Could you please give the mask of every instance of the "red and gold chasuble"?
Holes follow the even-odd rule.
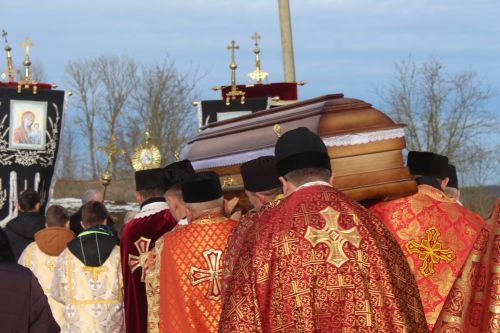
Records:
[[[266,212],[250,226],[233,269],[231,280],[224,298],[219,332],[340,332],[426,332],[427,328],[418,290],[404,256],[399,247],[383,223],[364,208],[336,189],[323,185],[315,185],[298,189],[282,201],[280,205]]]
[[[433,328],[454,283],[461,271],[484,224],[483,220],[476,214],[468,210],[437,189],[428,185],[418,185],[418,192],[414,195],[390,201],[377,203],[369,209],[377,216],[381,218],[396,239],[403,250],[417,282],[429,328]]]
[[[155,248],[155,253],[150,256],[155,262],[148,270],[148,280],[153,279],[153,290],[160,293],[158,297],[148,291],[148,295],[153,298],[149,305],[154,316],[149,318],[149,332],[217,332],[221,308],[221,281],[225,250],[228,238],[236,222],[221,216],[215,216],[205,215],[191,222],[187,225],[178,226],[164,236],[159,244]]]
[[[454,332],[458,333],[473,332],[500,332],[500,199],[497,199],[493,210],[486,222],[478,237],[459,277],[455,282],[445,302],[442,310],[434,328],[434,332]]]
[[[171,214],[165,201],[159,200],[145,204],[132,220],[126,224],[120,238],[120,252],[121,256],[124,291],[125,323],[127,333],[147,333],[147,302],[145,286],[145,273],[144,268],[147,263],[148,251],[152,249],[157,239],[176,225],[176,221]]]
[[[282,193],[273,200],[263,205],[258,213],[255,209],[250,210],[242,217],[233,230],[229,239],[225,254],[222,286],[223,300],[224,298],[224,294],[227,289],[227,287],[230,283],[230,279],[235,262],[237,259],[249,228],[261,215],[279,205],[283,198]]]

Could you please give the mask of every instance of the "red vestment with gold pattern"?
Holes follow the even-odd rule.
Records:
[[[284,199],[281,204],[265,213],[249,228],[234,268],[223,305],[219,332],[426,332],[427,328],[418,290],[404,256],[399,247],[384,224],[363,207],[329,185],[307,184]]]
[[[453,199],[448,197],[441,191],[429,185],[418,185],[418,193],[402,198],[376,204],[369,208],[375,215],[382,219],[398,242],[404,252],[418,285],[429,329],[433,328],[454,283],[461,271],[485,222],[478,215],[468,210],[459,204]]]
[[[154,254],[149,256],[155,260],[152,266],[148,268],[148,280],[153,280],[154,294],[148,292],[150,312],[155,315],[149,317],[149,332],[217,332],[221,308],[221,277],[224,264],[224,254],[228,238],[236,222],[225,217],[211,214],[202,216],[192,221],[187,225],[179,225],[161,239],[155,247]]]
[[[146,201],[141,208],[141,210],[131,221],[127,223],[120,237],[120,247],[124,288],[125,325],[127,333],[147,333],[147,303],[145,287],[145,273],[144,269],[147,260],[148,252],[154,245],[157,239],[176,225],[176,222],[169,210],[165,200],[158,199]]]
[[[444,305],[439,317],[434,327],[434,332],[454,332],[458,333],[467,332],[500,332],[500,199],[497,199],[493,209],[478,237],[459,277],[455,282]]]
[[[261,215],[279,205],[283,197],[282,193],[273,200],[263,205],[258,212],[254,209],[251,210],[242,217],[233,230],[229,239],[224,258],[224,264],[222,284],[222,299],[225,300],[225,292],[230,283],[230,279],[235,262],[237,259],[249,228]]]

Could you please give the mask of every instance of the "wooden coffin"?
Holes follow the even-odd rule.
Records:
[[[332,94],[279,107],[234,119],[218,122],[205,126],[187,146],[185,157],[191,160],[196,170],[212,170],[219,173],[227,197],[236,196],[243,198],[243,184],[239,169],[241,163],[265,155],[274,155],[274,146],[279,135],[297,127],[304,126],[321,136],[327,147],[331,158],[332,167],[335,172],[334,186],[357,201],[406,195],[416,192],[416,186],[403,162],[402,150],[405,146],[404,125],[395,123],[385,114],[363,101],[345,97],[341,94]]]

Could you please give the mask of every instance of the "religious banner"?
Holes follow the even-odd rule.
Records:
[[[64,103],[64,91],[59,91],[40,89],[35,93],[30,89],[23,89],[19,92],[17,88],[2,86],[0,90],[0,226],[4,226],[11,219],[17,215],[17,210],[16,206],[19,194],[25,190],[34,190],[40,193],[42,208],[44,210],[50,198],[53,176],[59,145]]]

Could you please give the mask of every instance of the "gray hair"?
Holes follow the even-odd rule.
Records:
[[[100,195],[101,191],[94,189],[88,189],[83,195],[81,199],[82,203],[82,205],[84,205],[89,202],[94,200],[95,195],[99,193]]]

